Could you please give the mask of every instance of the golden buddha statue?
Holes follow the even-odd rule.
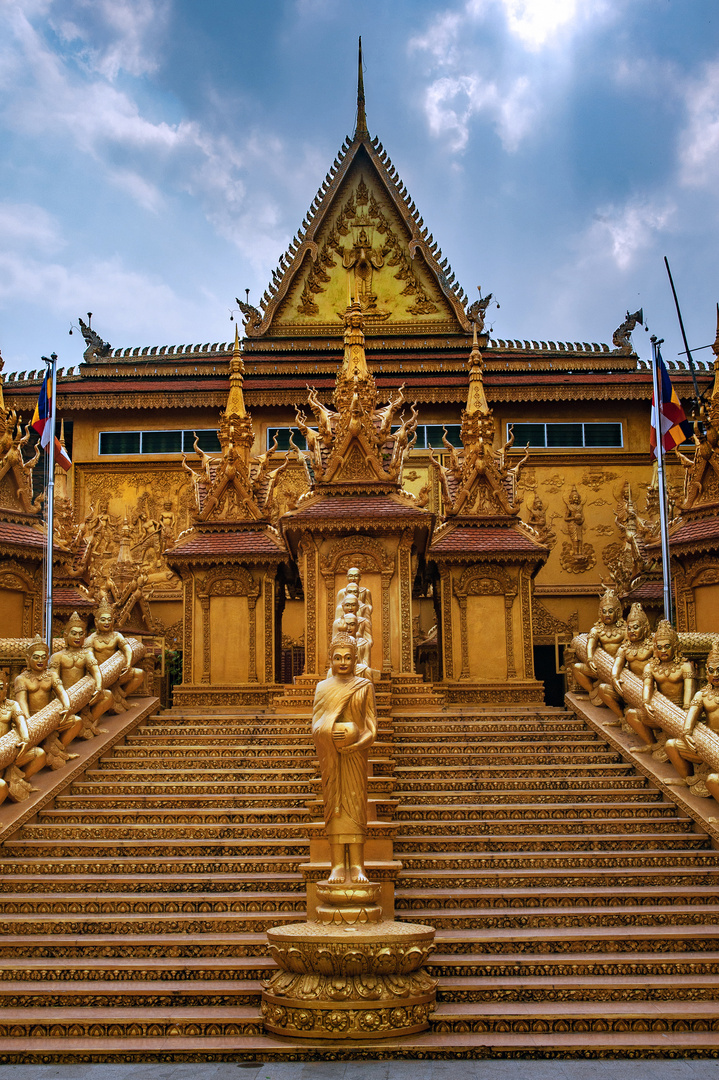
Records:
[[[616,715],[620,719],[609,722],[608,726],[617,726],[625,716],[621,677],[624,668],[628,665],[630,672],[643,679],[645,666],[653,654],[654,645],[648,618],[640,603],[633,603],[626,621],[625,637],[616,653],[612,670],[611,683],[602,683],[598,686],[597,691],[602,700]]]
[[[113,703],[116,703],[116,695],[123,698],[130,696],[140,687],[144,678],[144,670],[132,667],[132,651],[127,639],[118,631],[114,629],[115,617],[115,607],[103,598],[95,613],[95,631],[84,641],[84,647],[92,652],[99,665],[119,651],[123,654],[125,664],[114,687]]]
[[[704,760],[698,753],[692,735],[698,723],[705,722],[712,732],[719,733],[719,645],[714,644],[706,660],[707,683],[692,698],[686,717],[683,733],[680,737],[668,739],[665,745],[667,756],[679,774],[680,781],[687,781],[694,773],[693,764],[699,764]],[[719,774],[712,772],[703,780],[709,792],[719,802]]]
[[[49,649],[47,645],[40,637],[36,637],[25,650],[27,666],[16,678],[14,684],[14,696],[26,719],[47,706],[56,697],[60,702],[64,711],[57,729],[48,738],[44,747],[47,753],[51,741],[53,745],[57,737],[65,748],[81,731],[83,724],[79,717],[70,713],[70,702],[64,685],[57,671],[48,667]]]
[[[349,591],[356,592],[359,598],[360,604],[363,609],[363,615],[371,622],[373,606],[371,593],[369,589],[361,585],[361,570],[355,566],[347,570],[347,586],[340,589],[337,595],[337,608],[340,608],[345,597]]]
[[[7,797],[14,801],[23,801],[32,791],[38,790],[28,783],[29,779],[45,765],[46,757],[44,750],[40,746],[33,747],[29,745],[30,737],[25,716],[18,702],[7,697],[9,681],[6,675],[0,671],[0,738],[12,732],[18,736],[17,753],[13,763],[6,769],[0,788],[0,803]]]
[[[88,675],[93,679],[96,689],[88,704],[80,714],[82,725],[78,734],[81,738],[88,739],[105,730],[97,727],[98,720],[113,704],[113,694],[108,690],[103,689],[99,665],[93,651],[84,647],[86,626],[75,611],[70,617],[63,631],[65,648],[51,657],[50,666],[60,677],[66,690]]]
[[[689,709],[695,690],[695,674],[693,664],[684,658],[679,648],[677,631],[667,620],[660,620],[654,634],[654,656],[645,666],[643,676],[642,709],[627,711],[626,719],[631,728],[640,736],[644,745],[636,749],[635,752],[658,751],[654,732],[663,730],[652,708],[653,692],[658,691],[677,706],[685,710]],[[665,751],[661,749],[661,755],[666,759]]]
[[[368,756],[376,737],[377,724],[374,689],[371,680],[356,675],[357,645],[350,635],[342,632],[333,637],[330,648],[331,676],[317,684],[313,705],[312,734],[319,759],[323,793],[325,828],[331,851],[331,870],[328,880],[330,884],[364,883],[368,881],[364,865],[364,850],[367,826]]]
[[[601,700],[597,694],[598,673],[593,657],[597,648],[601,647],[612,656],[616,655],[625,635],[626,625],[622,617],[622,609],[620,601],[613,591],[607,590],[601,600],[599,606],[598,619],[589,632],[587,646],[587,663],[578,662],[573,665],[574,676],[581,687],[587,691],[593,704],[599,704]]]
[[[371,630],[371,625],[366,617],[361,614],[359,597],[354,593],[347,592],[339,608],[341,614],[333,623],[333,636],[339,633],[347,633],[354,638],[357,648],[357,659],[356,670],[364,672],[370,665],[372,641]]]

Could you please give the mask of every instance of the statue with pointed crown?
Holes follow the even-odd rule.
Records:
[[[95,692],[88,705],[81,712],[82,727],[79,733],[81,738],[88,739],[105,730],[97,727],[100,717],[112,706],[113,698],[111,691],[103,689],[101,676],[98,662],[92,650],[84,646],[86,626],[77,612],[73,612],[66,624],[63,633],[65,648],[51,656],[50,668],[58,673],[66,690],[88,674],[95,682]]]
[[[132,651],[126,638],[114,627],[116,615],[114,606],[103,598],[95,612],[95,629],[85,641],[85,647],[93,653],[98,665],[109,659],[117,650],[123,653],[125,664],[117,682],[113,688],[113,711],[117,712],[126,710],[125,699],[138,690],[144,679],[144,670],[132,667]]]
[[[677,632],[670,622],[663,619],[658,622],[653,637],[653,656],[645,666],[643,674],[642,707],[627,713],[626,719],[630,726],[639,736],[643,743],[634,752],[652,752],[656,760],[668,760],[664,745],[666,740],[661,724],[655,714],[652,701],[654,695],[657,691],[680,708],[688,711],[695,691],[695,672],[693,663],[685,658],[681,651]],[[655,736],[659,732],[659,741]]]
[[[70,702],[64,685],[57,671],[52,668],[48,668],[49,650],[45,641],[38,636],[25,649],[26,667],[16,678],[14,684],[14,695],[26,719],[47,706],[55,697],[59,700],[64,710],[58,727],[50,738],[51,747],[46,739],[44,747],[49,756],[58,757],[51,752],[57,738],[63,747],[67,747],[82,729],[83,724],[79,717],[70,712]]]
[[[611,683],[600,683],[597,689],[600,698],[619,718],[615,721],[610,721],[607,726],[619,726],[625,717],[625,713],[621,679],[625,666],[638,677],[642,678],[646,664],[653,654],[653,638],[648,618],[640,603],[636,602],[632,606],[626,621],[625,636],[616,653],[612,670]]]
[[[44,751],[40,746],[31,747],[26,719],[19,703],[7,697],[8,687],[8,677],[0,670],[0,737],[13,732],[18,739],[16,756],[13,762],[5,771],[4,776],[0,783],[0,804],[8,795],[12,801],[19,802],[28,797],[35,788],[29,784],[29,779],[45,765],[46,756]]]
[[[669,759],[679,774],[680,782],[685,782],[691,789],[693,794],[712,795],[719,802],[719,774],[713,771],[696,769],[703,761],[693,740],[693,733],[698,724],[705,723],[714,733],[719,733],[719,643],[714,642],[706,661],[706,684],[698,690],[691,700],[686,717],[681,737],[667,739],[664,748]],[[701,777],[702,770],[706,775]]]
[[[622,605],[614,591],[608,588],[600,600],[598,618],[589,633],[587,647],[587,661],[575,663],[573,667],[574,676],[581,687],[589,693],[592,704],[601,704],[602,700],[597,693],[599,675],[594,659],[595,650],[600,647],[615,658],[625,636],[626,624],[622,616]]]

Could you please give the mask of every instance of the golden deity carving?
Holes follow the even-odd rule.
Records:
[[[125,665],[113,689],[112,695],[115,711],[123,711],[127,707],[124,703],[125,698],[132,695],[142,684],[144,677],[144,670],[132,667],[132,650],[127,640],[115,627],[115,608],[106,600],[102,600],[95,613],[95,631],[84,641],[84,647],[92,652],[98,665],[111,657],[115,652],[120,651],[125,659]]]
[[[643,745],[637,748],[636,752],[652,752],[661,760],[666,760],[667,756],[662,744],[664,739],[657,743],[655,733],[662,730],[662,726],[654,711],[652,700],[656,690],[678,707],[688,711],[695,691],[695,673],[693,664],[682,655],[676,630],[667,620],[660,620],[654,634],[654,656],[645,666],[643,675],[642,708],[637,710],[628,710],[626,719],[631,728],[641,737]]]
[[[564,570],[571,573],[582,573],[590,569],[595,565],[596,559],[593,546],[585,540],[585,523],[584,506],[585,502],[579,493],[576,485],[572,485],[568,499],[564,499],[565,505],[564,519],[565,523],[565,533],[569,539],[563,543],[560,562]]]
[[[331,858],[330,884],[364,883],[368,881],[364,865],[364,850],[367,827],[368,754],[376,738],[377,723],[374,690],[371,680],[358,676],[355,672],[358,648],[354,638],[346,633],[336,635],[332,640],[330,653],[331,675],[317,685],[313,707],[312,734],[319,759],[324,803],[325,827],[330,844]],[[357,605],[359,601],[348,598],[347,602]]]
[[[599,676],[594,659],[594,653],[599,646],[613,657],[616,656],[625,636],[626,624],[622,616],[622,606],[615,593],[608,589],[600,601],[598,619],[589,632],[587,650],[587,661],[575,663],[573,667],[574,677],[581,687],[588,692],[593,704],[599,704],[602,699],[598,697],[597,688]]]
[[[664,748],[669,759],[677,771],[680,779],[674,783],[687,783],[691,788],[693,794],[712,796],[719,803],[719,772],[709,771],[707,767],[697,770],[694,766],[703,764],[703,759],[699,754],[692,735],[699,723],[705,723],[711,731],[719,734],[719,644],[715,642],[706,660],[707,684],[699,689],[692,699],[688,708],[682,736],[667,739]]]
[[[98,662],[92,650],[84,646],[86,626],[75,611],[67,622],[63,632],[65,648],[51,657],[49,666],[58,673],[66,690],[88,675],[94,680],[96,690],[87,707],[82,710],[80,717],[82,724],[79,734],[81,738],[88,739],[105,729],[96,727],[99,719],[113,705],[113,696],[111,691],[103,689]]]
[[[654,648],[653,637],[648,619],[640,603],[633,603],[626,621],[625,637],[616,653],[612,670],[611,683],[600,683],[596,691],[602,700],[616,715],[620,719],[608,723],[608,727],[619,725],[625,714],[621,681],[622,673],[626,667],[638,677],[642,678],[646,664],[653,655]]]
[[[4,776],[0,783],[0,804],[7,797],[16,802],[23,801],[35,788],[27,781],[45,765],[46,756],[43,748],[30,746],[30,739],[25,716],[19,703],[7,697],[8,687],[8,677],[0,670],[0,738],[14,731],[18,738],[17,751],[14,761],[5,771]]]
[[[48,646],[39,636],[30,643],[25,652],[27,666],[16,678],[14,684],[14,695],[26,719],[47,706],[55,697],[59,700],[63,710],[59,725],[46,742],[45,750],[54,761],[59,755],[55,744],[58,739],[64,749],[82,731],[83,721],[77,716],[70,713],[70,701],[66,690],[58,671],[53,668],[48,668],[49,652]]]

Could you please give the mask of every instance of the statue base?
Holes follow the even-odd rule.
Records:
[[[294,923],[268,930],[269,952],[280,968],[262,987],[262,1008],[265,1030],[284,1037],[335,1040],[370,1040],[414,1034],[426,1029],[435,1006],[437,981],[422,967],[435,948],[433,927],[385,920],[376,901],[381,887],[377,883],[337,884],[322,880],[317,887],[319,903],[315,922]]]

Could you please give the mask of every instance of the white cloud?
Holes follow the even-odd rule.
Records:
[[[462,6],[441,12],[432,19],[426,31],[410,38],[409,50],[426,52],[437,68],[425,91],[424,104],[431,133],[447,137],[451,150],[462,151],[468,145],[473,117],[484,116],[493,124],[506,151],[515,151],[532,129],[541,112],[558,97],[571,74],[572,39],[604,18],[617,18],[618,10],[633,0],[621,0],[612,7],[604,0],[467,0]]]
[[[496,82],[483,79],[476,74],[455,78],[446,76],[436,80],[426,89],[425,106],[430,130],[433,134],[447,136],[451,150],[462,151],[468,143],[472,117],[483,113],[487,115],[495,127],[505,148],[509,151],[515,150],[531,126],[535,108],[529,80],[521,75],[502,91]]]
[[[110,80],[115,80],[121,71],[136,77],[155,72],[162,45],[162,34],[168,21],[170,6],[168,0],[63,0],[61,5],[54,5],[60,16],[50,13],[50,22],[63,42],[77,46],[79,59],[91,70]]]
[[[58,224],[52,216],[41,207],[33,204],[5,201],[0,203],[0,250],[18,249],[23,250],[39,250],[45,253],[57,251],[64,243]]]
[[[632,267],[638,255],[654,244],[659,234],[668,230],[676,208],[670,201],[653,202],[649,199],[631,201],[622,206],[608,206],[598,210],[594,216],[594,220],[582,242],[582,246],[590,259],[609,257],[620,271],[627,271]]]
[[[696,187],[708,186],[716,189],[719,182],[719,61],[706,66],[702,79],[688,84],[685,93],[688,122],[680,140],[679,153],[680,179],[685,185]]]

